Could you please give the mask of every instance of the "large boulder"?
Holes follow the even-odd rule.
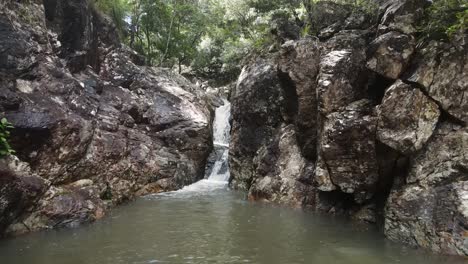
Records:
[[[285,97],[283,96],[284,92],[279,79],[277,67],[272,61],[261,59],[243,69],[238,81],[232,103],[232,122],[230,152],[230,167],[232,178],[232,186],[241,189],[248,190],[255,176],[255,169],[253,160],[256,155],[258,150],[272,139],[276,130],[287,116],[287,110],[284,103]]]
[[[370,45],[368,51],[368,58],[367,67],[371,70],[389,79],[398,79],[409,64],[412,55],[415,49],[415,42],[412,36],[407,35],[392,31],[384,34],[375,39]]]
[[[454,41],[447,43],[433,41],[418,51],[413,62],[409,73],[405,76],[408,81],[414,82],[422,86],[430,97],[438,102],[442,109],[457,119],[465,123],[468,123],[468,59],[466,55],[468,51],[468,45],[462,40],[464,36],[458,36]]]
[[[280,128],[271,142],[262,147],[258,152],[258,156],[253,160],[256,164],[256,176],[249,191],[249,198],[253,200],[262,200],[291,205],[297,207],[308,205],[313,201],[315,194],[314,189],[310,183],[313,176],[313,164],[311,164],[302,156],[297,141],[295,131],[293,125],[288,125]]]
[[[467,227],[468,221],[468,184],[466,180],[468,168],[468,161],[466,153],[468,146],[468,133],[466,128],[459,128],[445,123],[437,131],[425,149],[412,160],[407,181],[408,185],[395,187],[387,203],[385,217],[385,234],[391,239],[404,242],[412,245],[426,247],[434,251],[451,254],[468,255],[468,231]]]
[[[362,49],[344,49],[342,50],[333,50],[322,57],[320,64],[320,71],[317,80],[317,95],[319,104],[319,111],[321,115],[327,115],[342,109],[353,102],[363,98],[365,94],[363,67],[365,61],[365,57]]]
[[[316,88],[317,84],[316,79],[319,71],[320,55],[320,51],[316,42],[312,39],[305,39],[294,42],[291,41],[284,44],[281,51],[281,55],[279,65],[281,81],[286,85],[292,86],[290,90],[294,92],[297,97],[297,114],[295,118],[298,136],[297,137],[304,156],[312,160],[315,159],[316,153],[318,119],[317,110],[317,99]]]
[[[342,111],[333,113],[327,116],[321,136],[319,152],[332,183],[338,187],[343,193],[353,194],[355,201],[361,203],[371,198],[375,189],[379,178],[376,151],[375,138],[377,119],[372,110],[370,102],[366,100],[361,100],[349,105]]]
[[[382,104],[378,108],[378,123],[377,136],[378,140],[396,150],[408,155],[420,150],[431,137],[440,117],[440,112],[437,104],[428,97],[424,95],[422,91],[400,81],[398,81],[386,91]]]

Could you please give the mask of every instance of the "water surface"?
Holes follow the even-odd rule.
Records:
[[[318,215],[312,212],[245,201],[242,194],[227,190],[224,183],[205,180],[182,191],[163,195],[146,197],[116,209],[106,218],[93,224],[73,229],[52,230],[0,241],[0,264],[26,264],[159,263],[296,263],[377,264],[384,263],[413,264],[420,263],[429,264],[442,263],[451,264],[466,263],[463,259],[432,255],[426,251],[410,249],[390,242],[371,227],[349,222],[338,218]]]

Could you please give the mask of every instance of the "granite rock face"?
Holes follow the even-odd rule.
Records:
[[[346,26],[346,21],[359,21],[360,12],[348,12],[334,4],[324,4],[324,14],[337,14],[323,19],[318,24],[317,38],[306,38],[285,42],[278,53],[269,55],[267,59],[258,60],[246,66],[239,80],[236,91],[232,96],[234,101],[232,110],[233,124],[231,148],[231,187],[248,191],[250,199],[305,207],[333,214],[344,214],[356,220],[379,224],[390,239],[448,254],[468,255],[467,209],[468,205],[467,186],[468,172],[466,159],[468,152],[466,138],[467,90],[466,33],[446,42],[434,41],[416,46],[417,23],[429,3],[424,0],[383,1],[378,1],[381,20],[370,25]]]
[[[71,1],[52,1],[20,3],[12,1],[0,4],[0,50],[5,51],[0,54],[0,115],[6,117],[15,127],[11,141],[12,145],[21,161],[30,164],[30,173],[26,175],[10,170],[0,183],[1,194],[5,195],[6,207],[2,209],[1,231],[9,233],[20,233],[46,228],[73,226],[101,218],[109,207],[131,199],[136,195],[175,190],[203,178],[206,160],[212,148],[212,134],[211,130],[212,110],[204,95],[197,88],[184,78],[167,70],[144,66],[144,61],[133,51],[119,43],[115,28],[106,18],[93,9],[87,0]],[[21,204],[13,205],[9,201],[16,197],[23,197]]]
[[[440,116],[440,112],[437,104],[432,100],[424,95],[422,91],[400,81],[398,81],[387,90],[382,103],[378,108],[379,118],[377,133],[378,140],[396,150],[409,155],[418,151],[422,148],[432,135],[438,122]]]
[[[253,161],[261,147],[270,142],[273,138],[277,130],[288,117],[288,110],[284,101],[285,94],[278,75],[278,70],[275,64],[270,61],[264,60],[260,60],[255,63],[245,68],[239,78],[232,103],[232,122],[230,156],[230,170],[235,172],[237,176],[232,179],[232,185],[242,189],[249,189],[255,176],[255,169],[256,165]]]
[[[419,85],[426,91],[428,95],[432,98],[450,115],[466,124],[468,120],[468,60],[467,56],[468,44],[462,40],[462,35],[451,42],[447,43],[433,41],[428,44],[419,50],[411,66],[411,70],[406,75],[406,79]]]
[[[0,161],[0,188],[0,233],[4,233],[7,228],[26,210],[35,204],[39,198],[43,195],[47,187],[47,181],[35,175],[32,175],[27,164],[22,163],[17,159],[12,157],[7,160]]]
[[[321,136],[319,151],[323,161],[326,165],[331,182],[340,189],[343,193],[353,194],[356,202],[361,203],[371,198],[378,180],[379,180],[375,137],[376,129],[376,118],[371,109],[367,100],[360,100],[349,105],[342,111],[336,112],[327,116]]]
[[[392,31],[384,34],[376,38],[370,45],[368,52],[370,58],[367,63],[368,68],[385,77],[391,79],[398,79],[406,68],[414,51],[415,42],[412,36],[407,35]]]
[[[286,126],[282,126],[276,134],[272,141],[258,150],[259,155],[255,159],[257,166],[256,173],[259,177],[254,179],[249,190],[249,199],[269,201],[287,204],[295,207],[299,207],[309,202],[309,200],[314,199],[315,193],[314,188],[310,185],[311,169],[311,164],[301,154],[300,148],[297,142],[296,135],[292,124]]]
[[[442,253],[468,255],[467,247],[468,241],[466,226],[468,222],[468,173],[468,157],[467,153],[468,143],[468,133],[466,128],[454,127],[448,124],[442,124],[424,150],[412,159],[407,180],[407,185],[395,188],[392,192],[388,201],[385,216],[385,233],[389,238],[416,246],[423,246]]]
[[[318,120],[317,105],[316,79],[319,72],[320,52],[317,45],[314,45],[314,40],[310,39],[305,39],[295,42],[288,42],[284,44],[281,52],[279,67],[280,71],[279,73],[281,81],[286,85],[295,86],[295,91],[292,89],[292,96],[297,97],[296,115],[295,119],[298,132],[297,139],[303,153],[306,157],[313,159],[316,154],[317,134],[314,129],[317,125]]]

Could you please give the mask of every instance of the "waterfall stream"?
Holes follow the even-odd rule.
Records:
[[[224,104],[216,109],[214,122],[213,123],[213,140],[214,148],[213,153],[215,162],[211,168],[211,172],[207,178],[185,187],[178,191],[160,194],[160,195],[165,196],[181,195],[186,194],[190,195],[199,193],[201,194],[226,187],[230,176],[228,163],[229,153],[230,129],[231,129],[229,121],[230,117],[231,105],[228,100],[223,100]]]
[[[217,152],[222,154],[218,155],[215,162],[208,180],[212,181],[216,181],[227,182],[230,176],[229,172],[228,163],[229,150],[230,132],[230,123],[229,123],[231,107],[230,103],[226,100],[224,100],[224,105],[216,109],[215,118],[213,128],[213,137],[214,145],[215,149],[222,150]]]

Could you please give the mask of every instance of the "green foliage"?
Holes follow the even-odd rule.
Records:
[[[204,77],[231,80],[235,79],[241,69],[244,60],[254,53],[261,55],[277,48],[279,43],[281,27],[285,25],[299,26],[300,34],[304,37],[310,34],[314,34],[316,30],[309,14],[320,0],[97,0],[96,5],[106,13],[111,15],[122,30],[128,29],[124,39],[131,48],[144,55],[149,65],[161,66],[169,68],[176,68],[180,72],[187,70]],[[332,0],[331,2],[347,5],[355,11],[359,10],[368,13],[372,13],[377,9],[374,0]]]
[[[9,155],[15,153],[13,149],[11,147],[8,142],[8,140],[10,136],[10,132],[9,130],[13,129],[13,128],[12,124],[8,122],[6,118],[2,118],[0,121],[0,157],[8,156]]]
[[[358,11],[373,15],[377,12],[379,7],[376,1],[374,0],[306,0],[306,5],[309,6],[318,4],[320,2],[328,2],[343,5],[350,7],[353,11]]]
[[[214,19],[199,45],[198,54],[192,64],[192,69],[199,74],[203,75],[217,73],[227,79],[232,79],[236,78],[240,71],[244,60],[249,57],[248,55],[254,53],[261,54],[267,52],[271,46],[275,45],[277,40],[272,34],[272,27],[276,27],[285,22],[293,20],[297,10],[301,5],[300,1],[282,0],[226,0],[218,2],[215,8],[211,8],[211,14]]]
[[[121,36],[125,35],[126,29],[127,31],[127,26],[125,20],[128,14],[130,6],[126,0],[95,0],[94,6],[101,11],[111,17],[115,24],[121,35]]]
[[[465,0],[434,0],[431,6],[426,9],[426,18],[422,26],[423,37],[433,39],[444,39],[453,36],[456,32],[468,30],[468,2]]]
[[[129,2],[131,12],[129,13],[130,27],[130,35],[128,41],[129,45],[147,57],[147,62],[151,65],[157,65],[171,68],[177,65],[180,71],[183,65],[189,64],[196,55],[197,46],[207,29],[211,19],[207,6],[206,1],[180,0],[135,0]]]

